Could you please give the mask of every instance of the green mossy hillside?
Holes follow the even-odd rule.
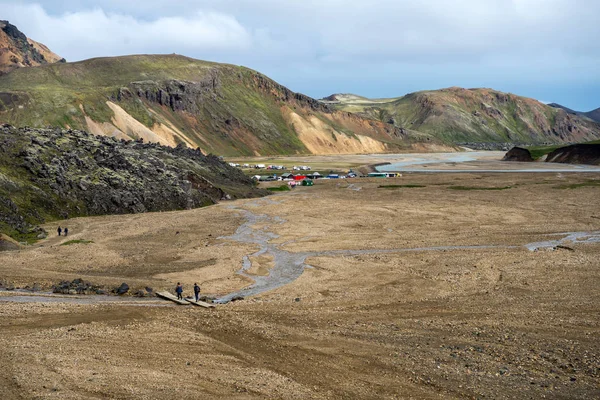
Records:
[[[447,143],[515,143],[528,144],[582,142],[600,138],[600,125],[590,119],[569,114],[563,110],[548,106],[536,100],[489,89],[466,89],[454,87],[445,89],[412,93],[402,97],[390,99],[376,99],[372,100],[344,95],[332,95],[326,103],[337,109],[356,113],[362,116],[388,122],[404,129],[410,129],[429,134]]]
[[[419,135],[411,139],[408,134],[402,136],[393,126],[375,121],[364,121],[359,117],[344,118],[344,113],[331,117],[336,111],[321,102],[290,90],[259,73],[245,67],[201,61],[177,55],[136,55],[131,56],[99,58],[73,63],[52,64],[34,68],[22,68],[0,77],[0,121],[16,126],[45,127],[49,126],[90,131],[97,134],[127,136],[131,139],[139,138],[139,128],[123,121],[113,110],[116,105],[144,127],[162,137],[164,144],[176,145],[182,142],[193,148],[200,147],[204,152],[228,156],[306,154],[311,153],[300,139],[297,129],[288,117],[294,112],[306,121],[316,116],[329,131],[334,129],[357,141],[356,134],[369,136],[382,143],[399,148],[408,143],[430,140]]]

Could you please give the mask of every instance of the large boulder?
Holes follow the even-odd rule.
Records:
[[[125,294],[129,291],[129,287],[126,283],[122,283],[120,287],[119,287],[114,291],[119,295],[123,295]]]
[[[0,234],[0,251],[6,251],[19,250],[21,246],[19,245],[20,244],[8,236],[3,234]]]
[[[502,161],[513,161],[530,162],[534,161],[529,150],[524,148],[518,147],[514,147],[508,151],[505,155]]]

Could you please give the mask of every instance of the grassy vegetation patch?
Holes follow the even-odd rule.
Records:
[[[600,187],[600,181],[587,181],[585,182],[579,183],[554,186],[553,188],[556,189],[575,189],[583,187]]]
[[[283,191],[289,191],[291,190],[289,186],[286,184],[276,187],[271,187],[267,188],[267,190],[276,192]]]
[[[61,246],[65,246],[75,244],[86,244],[95,243],[91,240],[78,239],[76,240],[72,240],[62,243]]]
[[[426,187],[425,185],[413,184],[404,184],[402,185],[379,185],[378,188],[394,189],[395,188],[421,188]]]
[[[538,159],[545,155],[546,155],[559,148],[568,146],[565,144],[557,144],[559,145],[543,146],[535,146],[527,147],[533,159]],[[595,141],[584,142],[581,144],[600,144],[600,139]]]
[[[502,190],[511,189],[512,187],[513,186],[497,187],[487,187],[467,186],[449,186],[448,189],[455,190],[467,191],[474,190]]]
[[[533,159],[538,159],[547,154],[548,154],[557,149],[564,146],[565,145],[554,145],[552,146],[542,146],[538,147],[536,146],[527,148],[529,151]]]

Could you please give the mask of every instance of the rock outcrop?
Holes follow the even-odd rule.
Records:
[[[600,144],[578,144],[559,148],[549,153],[546,159],[546,162],[553,162],[579,164],[600,165]]]
[[[529,150],[524,148],[518,147],[514,147],[508,151],[505,155],[502,161],[511,161],[530,162],[534,161]]]
[[[6,235],[2,234],[0,234],[0,251],[7,251],[18,250],[20,249],[20,245],[14,240]]]
[[[78,216],[145,212],[195,208],[213,204],[224,198],[254,197],[267,194],[256,188],[254,182],[239,170],[228,165],[216,156],[203,154],[199,151],[182,146],[174,148],[138,141],[121,141],[111,137],[94,136],[82,131],[54,129],[17,128],[7,125],[0,127],[0,232],[19,239],[33,239],[44,237],[45,233],[37,225],[52,219],[60,219]]]
[[[176,80],[168,80],[160,82],[154,81],[131,82],[127,88],[121,88],[118,93],[117,100],[120,101],[130,98],[134,95],[141,99],[167,107],[173,112],[182,111],[194,114],[200,112],[202,103],[209,101],[215,101],[221,85],[217,69],[213,69],[207,75],[195,82]]]
[[[7,73],[17,68],[35,66],[62,61],[64,63],[64,59],[50,51],[46,46],[42,44],[30,39],[15,26],[6,21],[0,20],[0,75]]]

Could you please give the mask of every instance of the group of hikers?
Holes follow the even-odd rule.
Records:
[[[175,291],[177,295],[177,299],[179,300],[183,300],[183,288],[182,284],[178,281]],[[194,283],[194,285],[193,290],[194,288],[195,301],[197,302],[199,301],[200,291],[200,286],[196,283]]]
[[[58,236],[62,236],[61,235],[64,231],[64,236],[67,236],[68,234],[68,228],[66,227],[63,229],[59,226],[57,230]]]

